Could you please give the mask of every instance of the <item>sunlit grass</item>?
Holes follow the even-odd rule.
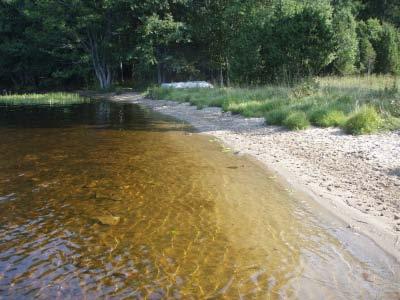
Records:
[[[283,125],[292,129],[302,129],[308,127],[307,123],[321,127],[343,127],[348,132],[356,134],[370,133],[380,130],[392,130],[400,128],[400,79],[392,76],[369,76],[361,77],[354,76],[350,77],[330,77],[316,78],[311,81],[303,83],[294,87],[272,85],[254,88],[226,88],[204,89],[170,89],[155,87],[148,90],[148,97],[155,99],[172,100],[191,103],[199,108],[210,106],[218,106],[227,111],[247,117],[265,117],[266,124],[277,125]],[[350,120],[354,121],[354,117],[360,110],[365,111],[365,107],[374,109],[381,120],[380,126],[365,124],[374,121],[370,118],[364,119],[365,130],[351,130]],[[284,121],[294,112],[298,113],[290,118],[289,122]],[[299,124],[294,124],[297,120]]]
[[[45,104],[50,105],[63,105],[79,103],[83,103],[88,101],[88,99],[80,96],[79,94],[73,93],[69,93],[57,92],[55,93],[33,94],[24,94],[4,95],[0,96],[0,104],[11,105],[41,105]]]

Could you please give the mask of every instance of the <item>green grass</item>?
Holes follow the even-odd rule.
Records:
[[[79,94],[73,93],[67,93],[57,92],[55,93],[33,94],[22,94],[6,95],[0,96],[0,104],[13,105],[41,105],[45,104],[54,105],[62,105],[78,103],[83,103],[88,101],[88,99],[80,96]]]
[[[323,108],[315,111],[311,114],[310,118],[311,122],[317,126],[322,127],[339,127],[344,125],[347,120],[347,116],[346,115],[343,111],[332,109],[327,108]]]
[[[319,127],[341,127],[351,134],[365,134],[381,130],[395,130],[400,128],[400,79],[389,76],[354,77],[332,77],[316,78],[293,87],[272,85],[253,88],[225,88],[203,89],[168,89],[156,87],[150,88],[147,93],[148,97],[155,99],[172,100],[182,102],[187,102],[200,108],[211,106],[219,106],[224,110],[247,117],[264,117],[267,124],[285,126],[291,129],[306,129],[310,124]],[[365,118],[361,121],[353,119],[361,113],[365,111],[365,107],[374,109],[380,120],[378,127],[373,118]],[[372,124],[356,125],[360,122],[370,122]],[[350,125],[351,119],[354,124]],[[354,130],[349,128],[353,126]]]
[[[349,118],[347,122],[343,125],[346,132],[356,135],[367,134],[377,132],[381,128],[382,124],[382,118],[377,112],[375,108],[370,106],[363,106],[359,111],[355,112],[353,116]]]
[[[287,107],[279,107],[281,108],[274,109],[265,113],[265,119],[267,124],[272,125],[282,125],[284,121],[290,113],[292,111]]]
[[[283,123],[288,129],[295,130],[302,130],[308,128],[310,125],[310,123],[305,112],[301,111],[295,111],[293,112],[292,112],[287,116],[283,122]]]

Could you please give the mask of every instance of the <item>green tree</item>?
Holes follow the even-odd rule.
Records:
[[[400,2],[397,0],[362,0],[363,6],[364,8],[361,15],[364,19],[373,18],[377,18],[382,21],[386,22],[390,22],[394,23],[398,27],[400,27]]]
[[[339,74],[344,75],[353,74],[355,71],[355,66],[358,54],[358,42],[356,28],[357,24],[353,15],[349,7],[343,7],[335,13],[333,21],[334,30],[335,30],[336,51],[335,55],[334,66],[336,70]]]
[[[388,74],[400,74],[400,51],[399,47],[400,43],[399,31],[392,25],[388,23],[383,23],[381,32],[379,38],[378,42],[376,43],[377,61],[377,71],[381,73]]]
[[[382,27],[379,21],[375,19],[370,19],[366,22],[362,21],[358,22],[357,27],[357,34],[359,41],[359,58],[358,65],[360,72],[370,74],[374,71],[376,60],[377,55],[374,47],[378,46],[380,35],[381,35]]]
[[[81,82],[85,80],[88,70],[85,66],[86,57],[80,54],[79,51],[70,45],[66,36],[55,30],[58,24],[49,22],[42,14],[35,3],[28,1],[1,1],[0,6],[0,82],[6,86],[12,86],[17,89],[22,88],[27,89],[31,87],[37,89],[49,87],[57,85],[68,85],[72,82]]]
[[[359,44],[360,58],[360,71],[368,74],[369,75],[372,73],[376,59],[376,53],[371,43],[367,37],[362,37],[360,40]]]
[[[255,1],[236,1],[227,11],[227,17],[231,19],[235,19],[235,24],[233,33],[229,41],[230,57],[230,75],[234,82],[252,84],[257,84],[262,82],[263,59],[261,53],[261,46],[263,43],[263,35],[265,24],[269,24],[269,20],[271,16],[271,5],[267,4],[259,3],[255,6]]]
[[[158,15],[154,14],[146,18],[140,30],[140,36],[141,42],[136,48],[140,57],[151,65],[157,65],[157,79],[159,84],[165,80],[165,69],[169,63],[172,63],[173,58],[169,51],[171,44],[178,44],[182,42],[189,42],[189,37],[183,23],[174,21],[172,15],[168,14],[162,20]]]
[[[212,1],[206,0],[193,0],[191,3],[188,16],[186,19],[191,30],[192,44],[199,58],[198,60],[201,68],[213,78],[218,78],[220,85],[223,85],[229,81],[228,77],[230,61],[229,63],[230,53],[229,42],[234,30],[233,26],[236,20],[236,15],[233,20],[227,16],[227,11],[235,0],[216,0]]]
[[[266,65],[265,72],[272,75],[271,80],[284,80],[290,82],[303,77],[317,74],[327,65],[332,61],[333,48],[334,44],[333,33],[331,19],[331,12],[328,6],[321,10],[317,7],[307,5],[300,11],[288,16],[279,14],[273,21],[265,36],[262,52]]]

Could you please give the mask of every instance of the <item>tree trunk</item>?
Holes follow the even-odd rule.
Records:
[[[111,87],[112,77],[111,71],[106,59],[105,55],[104,50],[101,46],[99,47],[96,37],[97,36],[89,31],[87,32],[88,43],[84,45],[90,53],[94,70],[97,78],[99,82],[101,89],[107,89]]]
[[[93,64],[96,76],[99,82],[101,90],[102,89],[107,89],[111,87],[111,74],[110,70],[108,66],[104,64],[100,64],[93,62]]]
[[[230,85],[230,67],[229,62],[227,57],[226,60],[226,83],[228,88]]]
[[[123,64],[121,60],[120,65],[121,78],[121,82],[124,83],[124,75]]]
[[[221,63],[220,70],[220,86],[223,87],[224,85],[223,70],[222,64]]]
[[[158,84],[161,84],[162,82],[161,66],[161,64],[159,61],[157,64],[157,76]]]

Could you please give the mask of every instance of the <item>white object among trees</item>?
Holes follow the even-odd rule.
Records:
[[[161,87],[164,88],[173,88],[177,89],[192,88],[213,88],[213,85],[207,82],[203,81],[190,81],[186,82],[181,82],[169,83],[165,83],[161,84]]]

